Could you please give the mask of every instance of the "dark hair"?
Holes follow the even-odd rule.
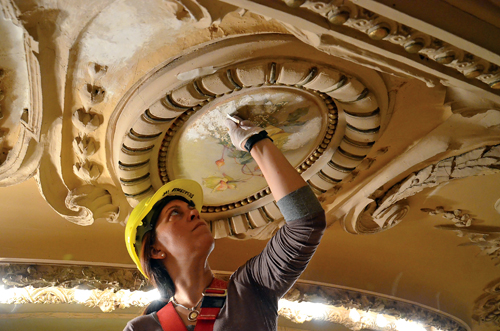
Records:
[[[161,296],[161,300],[152,301],[143,312],[143,316],[158,311],[165,306],[174,295],[175,293],[175,286],[167,270],[161,260],[155,259],[151,256],[153,246],[156,240],[156,223],[154,226],[154,230],[148,232],[144,235],[143,242],[142,253],[140,259],[143,270],[148,277],[152,285],[157,288]],[[155,213],[155,223],[164,207],[172,200],[180,200],[192,205],[194,204],[181,196],[169,196],[157,202],[151,212]]]

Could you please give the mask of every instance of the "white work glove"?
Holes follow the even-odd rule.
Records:
[[[239,125],[230,119],[226,119],[225,124],[228,128],[232,144],[239,150],[246,152],[245,144],[249,137],[258,133],[264,130],[263,128],[256,126],[253,122],[246,120],[240,121]]]

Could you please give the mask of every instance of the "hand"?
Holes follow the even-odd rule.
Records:
[[[239,125],[230,119],[226,119],[224,124],[228,127],[231,140],[236,149],[243,151],[247,151],[244,147],[246,142],[250,136],[257,134],[264,130],[253,123],[253,122],[246,120],[241,121]]]

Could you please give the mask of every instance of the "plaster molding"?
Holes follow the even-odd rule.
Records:
[[[8,290],[14,291],[16,295],[9,299],[10,304],[34,303],[39,304],[56,304],[60,303],[83,304],[89,307],[98,307],[105,313],[134,306],[143,307],[151,301],[146,292],[133,292],[140,289],[146,291],[152,289],[137,269],[110,267],[86,266],[42,265],[9,264],[0,266],[1,284]],[[323,304],[321,309],[323,313],[302,310],[289,305],[281,306],[278,314],[299,324],[313,319],[326,322],[340,324],[352,330],[371,328],[380,331],[395,330],[395,324],[398,320],[409,321],[418,321],[428,328],[432,327],[449,331],[470,331],[469,327],[462,321],[448,314],[420,304],[376,293],[339,286],[308,282],[299,280],[287,293],[283,298],[290,303],[300,303]],[[215,271],[215,277],[228,280],[232,273]],[[378,315],[385,316],[386,325],[380,326],[375,322]],[[80,289],[93,290],[82,297],[78,294]],[[355,319],[353,312],[359,316]]]
[[[473,310],[473,314],[472,318],[481,325],[490,324],[496,326],[497,328],[500,327],[500,280],[498,279],[489,284],[484,290],[485,293],[476,300],[474,304]]]
[[[385,72],[404,77],[412,77],[424,82],[430,87],[438,85],[454,86],[470,90],[500,104],[500,96],[496,89],[500,88],[500,72],[497,63],[489,61],[472,54],[478,47],[463,48],[472,43],[463,43],[458,47],[425,33],[409,27],[403,22],[398,22],[374,13],[350,1],[294,1],[236,0],[230,1],[222,0],[265,16],[273,18],[283,23],[291,33],[301,40],[329,54]]]
[[[106,179],[100,181],[101,177],[107,170],[100,154],[101,142],[99,142],[99,130],[103,130],[106,117],[103,113],[103,102],[105,101],[106,91],[100,84],[101,80],[107,72],[108,67],[91,61],[87,66],[87,83],[78,90],[78,105],[71,115],[71,121],[62,122],[62,127],[54,125],[54,134],[49,136],[50,144],[53,144],[52,158],[43,161],[38,176],[42,195],[60,215],[69,221],[79,225],[86,226],[90,225],[97,220],[103,220],[113,223],[123,223],[127,214],[128,206],[121,194],[115,187],[106,183]],[[66,147],[61,143],[68,127],[71,133],[72,144],[68,145],[70,153],[62,155]],[[54,198],[54,187],[58,187],[66,196],[64,201],[57,201],[55,205],[53,199],[59,199],[60,191]],[[59,159],[53,157],[60,155]],[[77,182],[73,181],[76,176]],[[69,167],[71,160],[73,164]]]
[[[453,231],[458,237],[467,238],[470,242],[461,244],[458,246],[474,246],[479,248],[480,252],[479,256],[487,256],[494,261],[496,266],[500,265],[500,229],[497,227],[493,227],[474,225],[465,228],[455,225],[439,225],[434,227],[441,230]]]
[[[448,119],[393,158],[385,158],[384,154],[390,147],[390,142],[378,149],[378,154],[369,155],[369,158],[376,159],[371,165],[360,166],[358,177],[350,181],[344,181],[339,188],[330,190],[321,196],[329,222],[339,220],[347,232],[354,234],[378,233],[399,224],[407,209],[406,198],[423,190],[457,178],[463,178],[469,176],[494,173],[498,171],[498,153],[500,138],[500,133],[497,128],[500,121],[500,116],[497,110],[492,109],[467,117],[453,113]],[[453,139],[450,139],[450,132],[454,132]],[[448,175],[453,171],[453,176]]]
[[[343,325],[351,330],[357,330],[370,329],[384,331],[397,329],[394,322],[398,319],[417,322],[424,328],[434,328],[442,330],[448,330],[461,331],[470,330],[469,326],[462,321],[441,311],[409,301],[376,293],[339,286],[331,285],[323,285],[299,281],[285,294],[284,299],[294,302],[303,302],[320,303],[334,308],[328,311],[322,316],[315,316],[315,319]],[[279,312],[281,316],[287,317],[294,322],[301,323],[312,319],[312,316],[292,309],[284,309]],[[375,318],[370,318],[369,313],[384,316],[387,323],[383,325],[378,325]],[[352,310],[357,311],[355,318]]]
[[[58,312],[29,312],[25,313],[18,313],[14,314],[10,313],[4,314],[0,314],[0,320],[17,319],[55,319],[59,318],[64,319],[109,319],[110,317],[109,312],[104,312],[98,313],[94,312],[90,313],[59,312]],[[117,319],[131,320],[136,317],[137,317],[137,313],[113,313],[112,318]]]
[[[409,54],[420,54],[437,63],[454,69],[468,79],[477,79],[488,85],[492,89],[500,89],[500,72],[498,68],[499,63],[493,63],[463,50],[435,37],[412,28],[408,27],[406,22],[398,22],[370,11],[350,1],[337,0],[332,2],[305,1],[301,7],[317,14],[326,19],[335,26],[343,25],[361,32],[369,36],[374,41],[387,41],[400,46]],[[381,43],[379,47],[385,47]]]
[[[94,131],[99,128],[103,121],[101,117],[98,113],[93,112],[92,110],[88,110],[84,108],[78,108],[73,114],[73,122],[78,131],[85,133],[89,133]]]
[[[51,33],[44,33],[41,40],[43,54],[40,58],[48,81],[54,81],[54,87],[44,92],[46,113],[37,162],[33,168],[42,195],[55,211],[65,219],[80,225],[90,225],[97,219],[105,219],[115,223],[123,223],[131,208],[109,166],[106,138],[110,115],[125,91],[145,74],[157,65],[164,65],[163,61],[172,61],[181,53],[191,51],[222,39],[242,34],[231,26],[236,23],[246,34],[251,32],[285,31],[279,23],[268,24],[260,17],[251,13],[245,17],[232,6],[225,6],[221,13],[219,4],[205,4],[206,8],[196,1],[180,2],[159,0],[148,2],[141,10],[149,13],[148,20],[143,21],[132,8],[141,6],[134,2],[105,2],[90,8],[82,18],[78,6],[68,5],[63,24],[61,17],[44,15],[44,28],[51,27],[65,31],[61,38],[52,37]],[[36,26],[38,14],[48,7],[36,11],[24,13],[25,26]],[[127,19],[132,16],[137,19],[137,24],[131,24],[127,33],[115,26],[128,23]],[[91,196],[100,196],[99,203],[91,202]],[[141,36],[134,39],[129,36],[133,32]],[[102,201],[113,201],[104,207]],[[176,43],[176,38],[181,38],[184,42]],[[227,24],[231,31],[223,31]],[[56,57],[51,56],[53,50]]]
[[[27,179],[34,175],[39,163],[43,147],[40,143],[40,131],[42,118],[41,99],[41,88],[39,64],[35,54],[38,50],[38,45],[24,28],[21,22],[17,19],[19,12],[13,1],[3,0],[1,6],[2,25],[0,23],[0,33],[6,37],[1,40],[1,48],[5,51],[0,52],[0,182],[0,186],[14,185]]]
[[[368,203],[359,205],[350,217],[356,220],[350,224],[344,223],[348,232],[355,233],[376,233],[394,227],[404,218],[407,208],[405,199],[418,193],[427,188],[434,187],[448,182],[452,180],[474,176],[493,174],[500,171],[500,145],[492,145],[478,148],[463,154],[446,158],[409,175],[398,183],[385,190],[375,191],[367,202]]]
[[[211,22],[210,15],[202,6],[195,2],[179,3],[175,1],[150,1],[144,7],[144,12],[155,13],[142,22],[133,6],[141,6],[132,1],[128,2],[105,1],[87,8],[84,16],[77,4],[63,7],[64,17],[44,15],[43,35],[41,39],[43,55],[41,59],[47,81],[53,81],[54,87],[44,92],[46,117],[41,137],[45,149],[37,171],[37,180],[42,195],[55,211],[64,218],[79,225],[89,225],[99,218],[115,223],[124,223],[130,208],[120,189],[112,184],[107,167],[105,136],[108,118],[116,102],[128,85],[137,80],[136,76],[130,73],[128,66],[135,67],[143,58],[154,57],[155,52],[172,42],[169,38],[187,32],[195,34],[193,26],[199,31],[206,29]],[[43,10],[59,12],[58,5],[41,7],[33,12],[22,13],[27,26],[38,25],[37,17]],[[123,32],[117,25],[128,25],[127,18],[137,18],[137,24],[131,24],[131,31]],[[60,38],[44,31],[49,26],[65,31]],[[140,30],[140,37],[133,39],[130,35]],[[99,197],[98,201],[92,201],[92,197]],[[169,57],[162,53],[162,60]],[[194,44],[203,42],[195,39]],[[166,24],[174,28],[165,28]]]
[[[122,207],[115,200],[119,193],[112,187],[89,185],[83,185],[71,190],[66,197],[65,204],[67,208],[76,212],[77,216],[66,215],[66,219],[76,224],[85,226],[90,225],[95,221],[100,220],[104,220],[113,223],[118,223],[122,222],[123,215],[120,211]],[[82,170],[82,168],[79,169],[83,177],[87,176],[91,181],[95,165],[90,165],[91,168]],[[96,179],[99,176],[93,175]]]
[[[9,288],[11,287],[22,288],[28,286],[35,288],[44,288],[49,287],[73,289],[79,287],[83,287],[88,289],[109,290],[113,290],[117,291],[121,289],[136,290],[147,288],[151,289],[146,280],[142,275],[137,268],[127,268],[107,266],[87,265],[36,264],[20,263],[0,263],[0,284]]]
[[[495,261],[495,265],[500,265],[500,228],[485,226],[481,226],[468,212],[458,209],[450,211],[445,210],[441,205],[433,209],[429,208],[422,208],[421,211],[425,212],[432,216],[440,215],[444,218],[454,222],[450,225],[436,225],[435,228],[440,230],[453,231],[458,237],[468,239],[470,242],[461,244],[458,246],[473,246],[478,247],[481,251],[480,256],[487,256],[491,258],[491,260]]]
[[[111,124],[116,130],[111,144],[122,148],[113,150],[116,175],[123,191],[133,205],[170,180],[168,155],[172,144],[176,145],[176,135],[185,125],[189,127],[196,118],[213,110],[215,106],[263,89],[285,89],[294,93],[305,93],[323,105],[324,127],[320,142],[297,167],[297,171],[302,174],[317,194],[322,194],[351,174],[355,176],[355,168],[362,163],[382,130],[381,124],[387,115],[388,97],[384,83],[373,71],[350,65],[344,69],[340,63],[336,66],[326,64],[322,58],[323,54],[305,50],[303,56],[291,55],[286,48],[278,54],[275,47],[269,55],[266,44],[272,45],[279,44],[301,46],[292,36],[270,35],[259,37],[258,44],[253,38],[244,37],[221,42],[192,53],[186,59],[178,60],[171,69],[168,65],[151,74],[152,79],[142,81],[127,94],[125,101],[116,111],[123,118],[136,118],[135,122],[129,120],[125,127],[119,122]],[[276,227],[272,222],[282,222],[282,216],[272,199],[269,188],[264,188],[241,200],[233,201],[220,205],[210,205],[202,207],[203,217],[209,221],[215,238],[229,237],[244,239],[256,236],[263,239],[274,232]],[[245,60],[227,65],[211,64],[210,69],[186,67],[181,71],[176,66],[185,66],[191,61],[201,66],[200,60],[218,53],[220,63],[224,63],[225,57],[244,46],[247,50],[258,46],[260,59]],[[158,82],[176,74],[183,79],[172,82],[171,87],[164,83],[159,90]],[[270,225],[271,231],[252,231]],[[138,114],[138,106],[145,110]]]
[[[459,209],[451,210],[445,210],[443,206],[438,206],[434,209],[430,208],[421,208],[421,211],[427,213],[432,216],[440,215],[444,218],[452,221],[456,227],[460,228],[463,227],[470,227],[475,220],[468,212]]]

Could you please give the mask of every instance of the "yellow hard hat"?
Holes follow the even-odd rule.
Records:
[[[142,240],[145,234],[154,228],[156,220],[151,218],[154,213],[154,208],[157,203],[167,197],[172,197],[176,196],[184,198],[188,201],[192,201],[196,209],[201,213],[201,209],[203,202],[203,193],[201,185],[195,181],[187,179],[176,179],[165,184],[150,197],[143,199],[133,210],[128,218],[125,230],[125,241],[128,252],[134,262],[143,275],[147,278],[140,262],[139,253],[142,248]]]

